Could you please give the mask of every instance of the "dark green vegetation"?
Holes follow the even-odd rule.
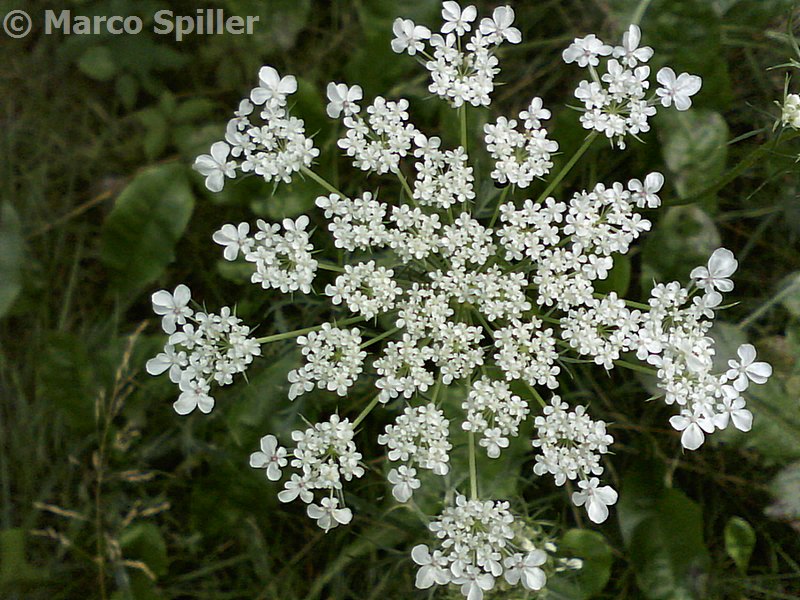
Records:
[[[309,181],[272,189],[258,180],[241,181],[212,198],[187,165],[224,133],[224,124],[264,63],[299,77],[296,113],[304,118],[322,152],[319,170],[345,190],[357,190],[364,180],[340,159],[333,123],[324,116],[324,85],[331,80],[362,84],[366,96],[409,97],[414,122],[428,133],[455,127],[454,112],[427,98],[425,69],[389,50],[392,19],[401,15],[432,26],[439,22],[437,1],[228,0],[221,3],[233,14],[262,16],[257,35],[192,37],[177,45],[161,35],[46,37],[37,30],[26,40],[0,38],[2,146],[0,191],[0,598],[264,598],[417,598],[408,549],[426,534],[416,518],[395,506],[375,473],[351,486],[354,526],[324,534],[295,506],[279,506],[275,486],[247,467],[247,457],[267,431],[281,435],[336,406],[329,396],[312,393],[289,405],[284,374],[297,363],[292,341],[270,346],[242,382],[218,394],[218,408],[209,416],[178,417],[170,408],[176,390],[165,378],[149,378],[142,367],[164,341],[148,304],[151,291],[184,282],[212,309],[236,302],[239,315],[265,335],[319,323],[328,316],[322,299],[265,293],[228,265],[209,238],[221,224],[260,217],[276,219],[310,210],[319,190]],[[721,314],[722,355],[746,336],[774,366],[777,374],[750,402],[757,421],[750,435],[720,435],[696,453],[684,453],[666,421],[670,413],[633,374],[576,365],[563,391],[612,423],[616,455],[608,462],[610,483],[621,490],[621,502],[598,533],[568,532],[561,546],[588,560],[581,579],[560,582],[558,598],[649,598],[796,598],[800,593],[800,256],[799,145],[774,127],[788,72],[790,92],[800,90],[800,73],[790,68],[766,69],[800,57],[787,34],[790,0],[653,0],[641,19],[645,43],[655,48],[654,68],[662,62],[703,76],[704,86],[691,112],[657,120],[643,143],[612,154],[598,141],[560,187],[561,194],[592,184],[664,171],[666,207],[651,216],[655,227],[610,283],[636,301],[654,278],[687,280],[689,270],[721,244],[733,250],[740,262],[733,307]],[[560,51],[575,36],[592,32],[615,43],[642,2],[627,0],[515,2],[524,44],[503,51],[499,89],[491,111],[468,111],[474,136],[490,114],[515,114],[536,94],[555,112],[550,133],[560,142],[565,162],[584,138],[575,112],[565,107],[580,71],[560,62]],[[539,519],[580,526],[564,491],[536,478],[524,457],[483,470],[499,484],[491,488]],[[152,15],[164,2],[72,2],[75,13]],[[358,441],[371,467],[382,469],[374,439],[389,415],[369,419]],[[365,385],[340,404],[340,411],[355,412],[368,398]],[[176,13],[192,14],[198,6],[171,2]],[[51,6],[29,1],[24,7],[34,15]],[[500,591],[490,598],[523,598]],[[497,3],[477,2],[484,13]]]

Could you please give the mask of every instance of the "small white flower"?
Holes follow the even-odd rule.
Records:
[[[607,56],[611,54],[613,50],[612,46],[607,45],[594,34],[590,34],[583,38],[575,38],[574,42],[562,52],[562,57],[565,63],[577,62],[579,67],[595,66],[599,65],[599,56]]]
[[[214,192],[218,192],[223,189],[225,177],[234,178],[235,174],[236,162],[227,160],[230,153],[230,147],[226,142],[216,142],[211,146],[210,155],[203,154],[196,158],[193,168],[201,174],[206,177],[205,184],[208,190]]]
[[[311,504],[307,507],[307,513],[309,517],[316,520],[318,526],[327,532],[331,529],[336,527],[340,524],[345,525],[349,524],[352,519],[352,511],[348,508],[338,508],[338,499],[329,497],[321,499],[321,505]]]
[[[223,257],[229,261],[234,261],[238,257],[239,252],[250,247],[252,241],[248,236],[250,227],[248,223],[244,222],[236,226],[229,224],[223,225],[221,229],[215,232],[212,237],[213,241],[220,245],[224,246]]]
[[[416,576],[415,586],[419,589],[427,589],[431,587],[435,584],[440,585],[446,585],[450,580],[450,576],[448,570],[448,562],[438,550],[431,554],[428,547],[423,544],[419,544],[412,549],[411,556],[413,561],[420,566]]]
[[[395,36],[391,43],[392,50],[397,54],[405,52],[412,56],[424,49],[424,45],[423,40],[428,40],[431,36],[431,31],[427,27],[416,25],[412,20],[408,19],[396,18],[393,24],[393,32]]]
[[[577,491],[572,493],[572,500],[575,505],[580,507],[585,504],[590,520],[598,524],[604,522],[608,517],[609,513],[608,506],[615,504],[618,498],[618,494],[612,487],[608,486],[598,487],[600,483],[598,477],[592,477],[589,481],[582,480],[577,483],[581,491]]]
[[[632,200],[634,200],[639,208],[658,208],[661,202],[658,193],[662,188],[664,183],[664,176],[658,172],[652,172],[646,176],[644,183],[637,179],[633,179],[628,182],[628,188],[632,193]]]
[[[403,503],[407,502],[412,496],[414,491],[420,487],[421,483],[416,477],[416,469],[403,465],[396,469],[392,469],[387,475],[387,479],[393,486],[392,493],[394,497],[398,502]]]
[[[796,94],[788,94],[785,99],[782,109],[782,114],[781,119],[783,124],[796,129],[800,129],[800,95]]]
[[[485,17],[480,24],[480,32],[485,35],[489,36],[498,41],[506,40],[514,44],[519,43],[522,38],[521,33],[518,28],[512,27],[515,16],[514,10],[509,6],[502,6],[495,8],[491,19]]]
[[[179,383],[179,388],[182,392],[177,400],[173,404],[174,410],[180,415],[186,415],[192,412],[197,408],[204,414],[210,413],[215,404],[214,398],[209,395],[210,387],[206,380],[201,378],[194,379],[185,374]]]
[[[281,77],[273,67],[269,66],[263,66],[259,72],[259,86],[252,90],[250,98],[255,105],[263,105],[266,103],[274,102],[280,105],[285,103],[286,96],[293,94],[297,91],[297,83],[296,78],[292,75]]]
[[[177,286],[172,294],[165,290],[161,290],[154,293],[151,298],[152,303],[155,314],[162,316],[162,327],[165,333],[171,334],[175,332],[176,328],[176,324],[182,324],[186,323],[186,318],[191,316],[193,312],[188,306],[191,299],[191,293],[188,287],[184,283]]]
[[[148,374],[155,376],[159,375],[168,370],[170,379],[174,383],[178,383],[180,380],[182,368],[188,364],[186,353],[182,351],[176,352],[173,345],[168,344],[164,348],[164,352],[160,353],[155,357],[147,361],[146,368]]]
[[[743,432],[747,432],[751,430],[753,421],[753,416],[751,412],[745,408],[746,406],[745,400],[739,395],[739,391],[729,386],[723,386],[723,395],[722,403],[717,406],[719,412],[714,417],[714,422],[716,427],[721,430],[725,430],[731,420],[735,428]]]
[[[313,500],[313,494],[310,490],[308,480],[304,477],[296,473],[291,476],[290,480],[286,481],[284,485],[285,489],[278,493],[278,498],[281,502],[286,503],[291,502],[300,497],[301,501],[309,505]]]
[[[723,293],[730,292],[734,287],[733,282],[728,278],[738,269],[738,262],[731,251],[724,248],[718,248],[711,256],[706,267],[697,267],[690,272],[690,277],[694,280],[696,285],[703,290],[711,290],[716,289]]]
[[[640,62],[644,63],[649,61],[654,52],[652,48],[646,46],[639,48],[639,44],[641,40],[641,30],[637,25],[631,24],[627,32],[623,34],[622,46],[614,47],[613,56],[623,60],[621,61],[629,67],[634,67]]]
[[[250,455],[250,466],[254,468],[261,468],[266,469],[266,476],[271,481],[278,481],[281,477],[281,468],[285,467],[288,462],[286,458],[287,453],[286,449],[278,445],[277,438],[272,434],[261,437],[260,444],[261,451],[255,452]]]
[[[688,450],[696,450],[705,442],[705,433],[710,434],[714,432],[715,428],[714,420],[698,411],[691,412],[684,409],[680,415],[676,415],[670,418],[669,422],[676,431],[682,431],[681,442],[682,446]]]
[[[330,118],[338,118],[343,111],[346,116],[350,116],[359,112],[360,108],[356,103],[363,98],[363,93],[362,88],[358,85],[354,85],[350,87],[343,83],[338,83],[330,82],[327,87],[327,97],[329,101],[326,111]]]
[[[677,110],[682,111],[688,110],[692,106],[691,97],[701,89],[702,85],[702,80],[699,76],[683,73],[677,76],[673,70],[668,67],[663,67],[657,74],[656,79],[663,87],[656,90],[656,94],[661,98],[661,102],[664,107],[669,107],[674,102]]]
[[[454,31],[460,36],[471,29],[469,24],[475,20],[477,13],[475,6],[471,5],[463,9],[456,1],[448,0],[443,3],[442,16],[445,21],[440,31],[445,34]]]
[[[539,567],[545,563],[547,559],[547,554],[542,550],[536,549],[524,555],[519,552],[505,558],[504,563],[505,568],[504,577],[509,584],[514,585],[521,581],[524,588],[529,590],[536,591],[543,589],[546,583],[546,576],[544,571]]]
[[[750,381],[757,384],[765,384],[772,374],[772,368],[770,364],[766,362],[755,362],[756,356],[756,350],[754,346],[750,344],[743,344],[736,350],[740,361],[728,360],[729,369],[726,374],[727,378],[733,382],[733,387],[740,392],[747,389]]]

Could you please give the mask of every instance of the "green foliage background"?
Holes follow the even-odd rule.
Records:
[[[184,282],[212,308],[236,302],[240,316],[269,334],[318,323],[327,317],[325,303],[315,298],[287,298],[246,285],[246,275],[222,261],[209,237],[223,222],[291,216],[310,210],[319,190],[303,181],[276,189],[247,179],[212,197],[187,165],[223,134],[227,117],[252,86],[262,63],[299,76],[296,110],[322,150],[319,171],[347,190],[363,182],[338,155],[335,126],[324,116],[324,85],[331,80],[362,84],[366,97],[403,95],[411,100],[413,120],[426,132],[453,126],[453,113],[427,95],[425,69],[390,51],[391,23],[400,14],[436,26],[440,4],[432,0],[229,0],[215,3],[78,0],[62,4],[77,14],[193,14],[197,8],[223,7],[231,14],[261,16],[255,36],[192,36],[180,43],[146,32],[137,36],[44,36],[39,23],[24,41],[1,37],[0,294],[0,598],[260,598],[264,599],[429,598],[430,593],[414,591],[408,548],[426,534],[416,518],[394,508],[375,473],[353,486],[354,526],[324,534],[295,507],[278,505],[275,486],[247,467],[247,457],[265,432],[285,435],[301,421],[336,408],[329,397],[313,394],[289,404],[284,375],[298,363],[292,342],[269,347],[244,381],[220,393],[214,414],[178,418],[171,409],[173,385],[146,375],[142,365],[164,342],[148,305],[151,291]],[[609,475],[622,497],[609,522],[588,532],[563,491],[535,477],[523,443],[514,459],[481,467],[486,488],[513,499],[534,520],[567,523],[560,546],[587,561],[582,575],[555,581],[553,598],[797,598],[800,594],[800,362],[800,211],[796,141],[773,131],[789,67],[766,69],[799,58],[788,34],[791,0],[542,0],[514,2],[524,44],[503,51],[499,87],[490,111],[470,111],[471,133],[476,137],[489,115],[517,113],[536,94],[555,112],[551,130],[567,160],[585,135],[568,105],[579,73],[559,60],[571,38],[593,32],[612,42],[640,14],[645,43],[655,48],[654,69],[665,63],[703,76],[704,86],[691,112],[661,116],[642,143],[613,154],[598,142],[560,187],[562,194],[598,181],[611,182],[660,170],[667,175],[666,205],[654,215],[655,229],[613,276],[610,286],[640,300],[655,279],[685,279],[720,244],[732,249],[740,261],[734,305],[715,329],[724,356],[746,337],[774,364],[776,375],[752,400],[755,428],[748,436],[726,431],[696,453],[684,453],[667,423],[669,409],[648,399],[651,381],[577,365],[563,393],[592,405],[613,423],[616,455],[609,462]],[[367,425],[360,439],[367,457],[381,456],[373,444],[385,414]],[[349,396],[340,409],[357,410],[366,389]],[[35,1],[22,7],[35,17],[54,5]],[[526,595],[500,589],[488,598],[517,599]],[[0,1],[3,14],[19,5]],[[479,1],[484,14],[496,4]]]

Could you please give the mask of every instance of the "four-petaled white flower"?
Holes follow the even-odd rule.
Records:
[[[695,450],[701,446],[705,440],[705,434],[712,434],[715,430],[715,424],[713,418],[699,411],[692,412],[685,410],[678,415],[671,417],[669,421],[673,428],[677,431],[682,431],[681,439],[681,443],[684,448],[688,450]]]
[[[317,521],[317,525],[326,531],[336,527],[340,524],[347,525],[352,519],[352,511],[348,508],[338,508],[338,499],[330,497],[326,497],[321,500],[321,505],[311,504],[307,507],[307,513],[309,517]]]
[[[747,432],[751,430],[753,421],[753,416],[751,412],[747,410],[745,400],[739,396],[739,392],[730,386],[724,386],[722,403],[717,406],[719,412],[715,415],[714,420],[715,425],[718,429],[723,430],[727,428],[729,422],[733,422],[735,428],[743,432]]]
[[[412,56],[424,49],[424,45],[423,41],[431,38],[431,31],[426,27],[417,25],[411,20],[397,17],[393,24],[393,32],[395,36],[391,43],[392,50],[397,54],[405,52]]]
[[[623,34],[622,46],[615,47],[613,51],[613,56],[619,59],[629,67],[634,67],[640,62],[644,63],[649,61],[654,52],[652,48],[648,46],[638,47],[641,40],[641,30],[637,25],[631,24],[627,32]]]
[[[691,271],[690,276],[698,287],[704,290],[711,290],[716,289],[724,293],[731,292],[734,286],[733,283],[729,277],[735,272],[738,267],[738,262],[730,250],[723,248],[718,248],[711,256],[706,267],[697,267]]]
[[[148,360],[146,364],[146,369],[149,374],[155,376],[169,370],[169,374],[170,380],[174,383],[179,383],[182,369],[188,364],[186,353],[183,351],[176,352],[174,346],[169,344],[164,347],[164,352],[160,353],[155,357]]]
[[[770,364],[766,362],[755,362],[756,356],[756,348],[751,344],[744,344],[739,346],[737,353],[740,361],[733,360],[729,360],[728,365],[730,367],[726,374],[727,378],[733,382],[733,387],[740,392],[747,389],[750,381],[757,384],[765,384],[772,374],[772,368]]]
[[[454,31],[460,36],[471,29],[470,23],[474,21],[477,16],[477,10],[475,6],[470,5],[462,9],[460,5],[454,1],[451,0],[443,2],[442,16],[445,21],[441,29],[442,33],[446,34]]]
[[[491,19],[485,18],[481,21],[479,29],[482,34],[499,41],[506,40],[511,43],[515,44],[520,42],[522,38],[521,33],[518,29],[512,26],[515,16],[514,10],[509,6],[502,6],[495,8]]]
[[[421,483],[416,477],[416,469],[403,465],[396,469],[392,469],[387,475],[387,479],[393,486],[392,493],[395,499],[401,503],[407,502],[412,496],[414,491],[420,487]]]
[[[184,374],[179,383],[179,388],[181,391],[179,398],[173,404],[174,410],[180,415],[188,415],[196,409],[205,414],[210,413],[215,404],[214,398],[209,396],[210,386],[206,380],[202,378],[191,378]]]
[[[661,202],[658,193],[662,188],[664,183],[664,176],[658,172],[652,172],[646,176],[644,183],[637,179],[633,179],[628,182],[628,188],[632,193],[632,198],[636,203],[639,208],[658,208]]]
[[[702,85],[702,80],[699,76],[683,73],[677,76],[671,67],[663,67],[657,74],[656,79],[663,87],[657,89],[656,94],[661,98],[661,102],[664,107],[669,107],[674,102],[676,109],[680,111],[688,110],[692,105],[691,97],[699,91]]]
[[[572,44],[562,52],[562,59],[568,64],[576,61],[579,67],[595,66],[599,65],[599,56],[607,56],[611,54],[613,50],[612,46],[607,45],[594,34],[590,34],[583,38],[576,38]]]
[[[428,547],[422,543],[414,547],[411,552],[411,556],[413,561],[420,566],[416,576],[415,586],[419,589],[427,589],[435,584],[440,585],[444,585],[448,583],[450,579],[448,566],[448,562],[438,550],[431,554]]]
[[[346,117],[359,112],[360,108],[356,103],[363,98],[363,93],[362,88],[358,85],[354,85],[349,87],[343,83],[338,83],[330,82],[327,87],[327,97],[329,101],[327,108],[327,113],[330,118],[338,118],[343,111]]]
[[[248,223],[243,222],[236,226],[228,224],[223,225],[221,229],[214,233],[212,237],[213,241],[220,245],[224,246],[223,257],[229,261],[235,261],[241,250],[251,247],[251,241],[248,237],[250,228]]]
[[[192,167],[202,175],[206,177],[205,184],[208,190],[214,192],[218,192],[223,189],[225,177],[234,178],[236,162],[227,160],[230,153],[230,147],[227,143],[219,141],[214,143],[211,147],[210,155],[204,154],[197,157]]]
[[[191,299],[191,293],[188,287],[183,284],[179,284],[175,289],[173,293],[163,290],[158,291],[153,294],[151,298],[153,309],[156,315],[162,316],[162,327],[165,333],[171,334],[175,332],[176,328],[176,323],[182,325],[186,322],[186,318],[191,316],[193,312],[188,306]]]
[[[605,486],[599,487],[600,480],[596,476],[588,480],[582,480],[577,483],[581,491],[572,492],[572,500],[575,505],[580,507],[585,504],[589,518],[595,523],[602,523],[608,518],[609,512],[608,506],[615,504],[618,498],[617,492],[611,486]]]
[[[263,66],[259,72],[259,86],[252,90],[250,98],[255,105],[262,105],[273,102],[279,105],[285,104],[286,96],[293,94],[297,91],[297,83],[296,78],[292,75],[281,77],[275,68],[269,66]]]
[[[508,557],[503,561],[506,568],[504,572],[504,578],[509,584],[515,585],[520,581],[524,588],[533,591],[541,590],[546,585],[546,576],[544,571],[539,567],[547,561],[547,554],[542,550],[536,549],[524,555],[520,553],[516,553]]]
[[[288,463],[286,456],[287,452],[285,448],[278,445],[277,438],[270,434],[261,438],[260,443],[261,451],[254,452],[250,456],[250,466],[254,468],[265,469],[267,478],[271,481],[278,481],[281,477],[281,468],[285,467]]]

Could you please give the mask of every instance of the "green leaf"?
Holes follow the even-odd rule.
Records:
[[[102,234],[101,260],[110,271],[111,290],[122,298],[129,297],[157,279],[173,259],[175,246],[185,230],[194,208],[194,198],[188,182],[186,169],[183,165],[172,164],[152,168],[141,173],[123,190],[103,225]]]
[[[698,206],[689,205],[669,208],[661,217],[655,226],[653,232],[647,237],[642,250],[642,287],[646,292],[652,288],[653,282],[680,281],[688,281],[691,270],[696,266],[706,264],[710,255],[720,244],[720,236],[714,222],[709,215]]]
[[[557,597],[564,597],[573,600],[584,600],[590,598],[603,590],[608,582],[611,574],[611,567],[613,559],[611,549],[603,535],[595,531],[582,529],[572,529],[567,531],[558,544],[559,555],[568,558],[579,558],[583,560],[582,568],[574,572],[569,571],[557,574],[548,581],[548,589],[555,593]]]
[[[37,371],[37,398],[63,415],[68,425],[77,433],[89,433],[95,429],[95,404],[98,392],[93,361],[82,338],[73,334],[57,332],[47,336]]]
[[[653,506],[653,512],[645,516],[633,531],[628,551],[635,570],[639,587],[646,597],[655,600],[666,600],[703,597],[704,576],[711,558],[703,542],[703,524],[701,507],[677,490],[667,489],[662,497]]]
[[[691,109],[685,112],[671,111],[661,111],[656,120],[660,136],[663,140],[662,151],[667,166],[674,175],[673,179],[679,198],[685,198],[691,196],[722,175],[725,168],[729,135],[728,126],[720,113],[705,110]],[[700,198],[706,207],[713,208],[716,202],[714,197]]]
[[[22,236],[20,221],[12,205],[8,202],[3,202],[0,206],[0,317],[4,316],[9,310],[22,289],[22,271],[24,255],[24,240]]]
[[[142,145],[147,159],[151,161],[161,155],[166,149],[169,139],[169,124],[167,116],[160,109],[151,107],[137,112],[136,117],[142,124],[145,128],[145,132],[142,138]]]
[[[756,536],[752,527],[747,521],[740,517],[734,516],[728,522],[725,527],[724,532],[725,548],[727,553],[734,561],[741,572],[745,574],[756,542]]]
[[[137,81],[132,75],[125,73],[116,79],[115,84],[116,93],[122,102],[123,106],[128,110],[132,110],[136,103],[139,89],[139,85]]]
[[[92,46],[84,52],[78,62],[78,67],[84,74],[93,79],[100,81],[108,81],[113,78],[117,71],[117,66],[114,61],[111,51],[107,46]]]
[[[143,561],[155,575],[162,576],[166,574],[168,569],[168,562],[166,545],[159,529],[155,524],[146,522],[139,522],[129,525],[121,534],[119,540],[124,559]]]

